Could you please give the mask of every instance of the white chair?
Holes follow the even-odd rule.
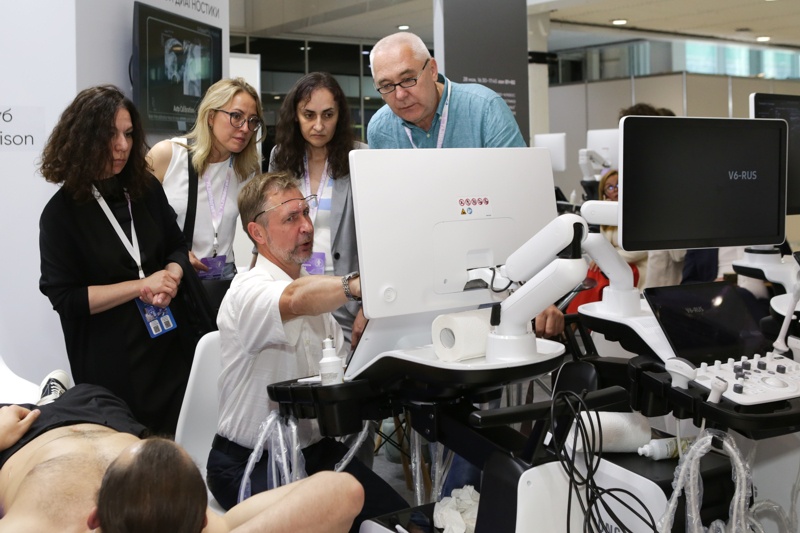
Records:
[[[15,403],[19,404],[26,403],[34,403],[39,400],[40,392],[37,384],[31,382],[15,374],[6,364],[3,359],[2,355],[0,355],[0,404],[8,404]]]
[[[218,415],[218,379],[221,372],[221,352],[219,331],[214,331],[203,336],[197,345],[191,370],[176,429],[175,441],[187,451],[197,465],[205,480],[206,476],[206,464],[211,445],[217,429]],[[209,492],[209,507],[219,514],[225,513],[222,508]]]

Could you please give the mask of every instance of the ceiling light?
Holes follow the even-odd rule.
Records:
[[[611,21],[612,25],[619,26],[625,25],[628,23],[627,19],[614,19]]]
[[[309,47],[301,46],[300,49],[302,51],[311,50],[312,47],[308,46]]]
[[[406,31],[410,29],[410,26],[408,25],[400,25],[396,28],[401,31]]]
[[[366,96],[365,95],[364,100],[371,100],[371,97],[370,96]]]
[[[279,95],[275,95],[274,98],[276,100],[280,100],[281,97]]]
[[[757,42],[768,42],[772,39],[768,36],[759,36],[755,38]]]

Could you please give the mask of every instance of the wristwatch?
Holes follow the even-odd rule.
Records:
[[[350,288],[350,280],[354,279],[359,277],[359,272],[352,272],[342,277],[342,283],[345,294],[350,301],[361,301],[361,298],[356,296],[352,295]]]

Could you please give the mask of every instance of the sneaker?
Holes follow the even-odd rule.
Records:
[[[37,404],[39,406],[45,405],[50,403],[65,393],[70,385],[70,380],[68,374],[62,370],[55,370],[46,376],[40,386],[41,392],[41,397]]]

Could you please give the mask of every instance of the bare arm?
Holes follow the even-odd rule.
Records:
[[[158,298],[161,293],[168,295],[170,300],[177,294],[177,290],[183,272],[176,263],[170,263],[165,269],[157,272],[143,279],[132,280],[108,285],[96,285],[88,287],[88,295],[90,314],[96,314],[108,310],[141,296],[146,302],[165,307],[168,302],[162,306],[165,296]]]
[[[257,494],[234,507],[222,517],[207,511],[208,523],[202,533],[284,533],[300,531],[307,533],[332,533],[348,531],[355,517],[362,509],[364,497],[363,489],[356,479],[349,474],[324,471],[288,485]]]
[[[160,182],[163,182],[166,172],[172,157],[172,142],[169,140],[165,140],[159,142],[151,148],[147,155],[148,162],[152,168],[153,174]]]
[[[7,405],[0,408],[0,451],[6,450],[18,442],[27,431],[40,414],[39,409],[30,410],[18,405]]]
[[[279,304],[282,320],[287,321],[300,316],[314,316],[333,311],[349,301],[343,290],[342,278],[338,276],[316,276],[303,276],[290,283],[282,293]],[[360,278],[354,278],[349,281],[352,295],[356,297],[361,297],[360,284]]]

